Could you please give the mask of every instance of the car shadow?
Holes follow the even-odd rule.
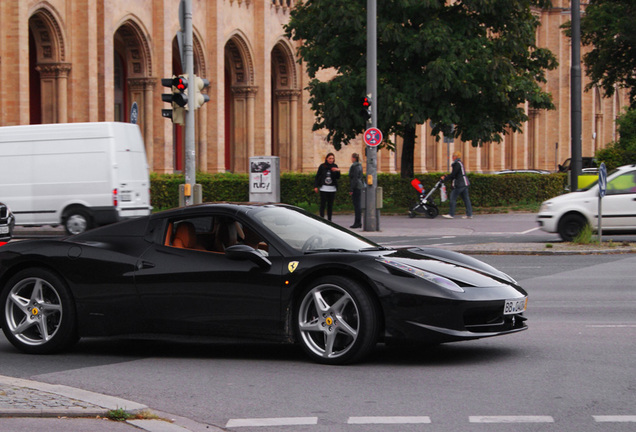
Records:
[[[147,357],[240,360],[295,362],[313,363],[305,354],[299,345],[294,345],[254,342],[212,342],[208,341],[135,338],[88,338],[82,340],[67,354],[73,356],[97,356],[123,358],[143,358]],[[378,344],[375,350],[360,364],[383,365],[458,366],[492,362],[527,354],[521,346],[506,346],[473,342],[464,342],[434,345],[417,344],[403,345],[392,345]]]

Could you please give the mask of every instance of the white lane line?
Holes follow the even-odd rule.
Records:
[[[587,325],[584,327],[591,328],[636,328],[636,325],[626,324],[620,324],[612,325],[608,324],[606,325]]]
[[[632,423],[636,422],[636,415],[595,415],[591,417],[593,417],[595,421],[600,423],[605,422],[617,422],[615,423],[621,422],[623,423],[628,422],[632,422]]]
[[[364,417],[349,417],[347,424],[431,424],[431,419],[427,416],[368,416]]]
[[[469,416],[469,423],[554,423],[553,417],[549,416]]]
[[[540,229],[539,227],[536,227],[531,229],[518,233],[523,235],[526,234],[527,234],[531,232],[536,231]]]
[[[232,427],[251,427],[284,426],[311,425],[315,425],[319,422],[317,417],[283,417],[281,418],[257,418],[235,419],[230,419],[226,425],[227,428]]]

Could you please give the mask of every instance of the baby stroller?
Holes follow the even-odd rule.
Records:
[[[432,197],[433,195],[443,184],[442,180],[439,180],[429,192],[425,195],[425,190],[421,183],[418,179],[413,179],[410,184],[419,192],[419,201],[412,206],[409,210],[409,217],[414,218],[418,213],[430,218],[434,218],[439,214],[439,210]]]

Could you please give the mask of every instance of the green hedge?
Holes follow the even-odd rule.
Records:
[[[562,193],[566,180],[566,174],[535,175],[531,174],[491,175],[485,174],[467,174],[470,182],[470,196],[473,207],[493,207],[535,203],[543,201]],[[233,174],[229,173],[211,174],[197,173],[196,182],[202,184],[203,202],[226,201],[244,202],[249,200],[248,174]],[[282,173],[281,178],[281,202],[292,204],[305,208],[314,208],[320,199],[313,189],[314,174]],[[378,174],[378,183],[383,189],[383,208],[406,209],[412,205],[417,198],[417,193],[410,183],[411,179],[402,179],[399,174]],[[184,176],[176,174],[161,175],[154,173],[151,176],[151,197],[153,207],[157,210],[177,207],[179,199],[179,184],[184,183]],[[344,173],[340,179],[335,204],[335,208],[350,206],[350,197],[348,191],[348,176]],[[427,191],[433,186],[443,173],[431,173],[416,175]],[[434,197],[439,204],[439,191]],[[451,188],[447,185],[449,193]]]

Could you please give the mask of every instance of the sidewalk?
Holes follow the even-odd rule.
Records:
[[[0,375],[0,432],[30,432],[34,430],[46,430],[50,432],[122,432],[140,430],[151,432],[196,432],[203,430],[213,432],[221,430],[208,425],[200,425],[183,418],[174,419],[171,415],[152,411],[145,405],[119,398],[61,385],[55,385]],[[118,421],[108,420],[109,411],[121,410],[131,413],[140,413],[141,419]]]

